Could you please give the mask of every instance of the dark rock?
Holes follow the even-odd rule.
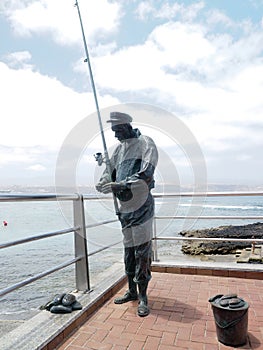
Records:
[[[63,306],[64,305],[65,306],[69,306],[73,304],[76,300],[76,299],[75,295],[71,294],[65,294],[61,302]]]
[[[180,232],[181,235],[185,237],[199,237],[222,238],[240,238],[245,239],[258,238],[263,239],[263,223],[254,223],[252,224],[237,226],[230,225],[226,226],[222,226],[215,228],[197,230],[185,231]],[[183,253],[188,254],[194,255],[205,254],[230,254],[235,253],[237,249],[243,249],[247,247],[251,247],[251,242],[230,242],[224,241],[212,242],[192,241],[188,241],[185,243],[183,243],[182,248]]]
[[[50,308],[50,312],[53,313],[60,314],[71,313],[72,311],[72,307],[70,306],[65,306],[61,304],[57,305],[55,305]]]
[[[52,313],[62,314],[66,313],[70,313],[73,311],[82,309],[82,305],[77,301],[75,296],[76,295],[67,293],[62,293],[64,294],[56,294],[54,298],[50,301],[44,305],[40,307],[40,310],[46,310],[51,312]]]

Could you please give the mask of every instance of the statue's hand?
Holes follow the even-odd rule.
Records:
[[[125,189],[125,186],[123,184],[116,182],[110,182],[106,184],[105,183],[102,187],[102,191],[100,192],[106,193],[104,194],[112,192],[115,193],[119,192],[124,189]]]
[[[100,182],[96,184],[95,187],[98,192],[103,192],[102,189],[102,188],[104,184]]]

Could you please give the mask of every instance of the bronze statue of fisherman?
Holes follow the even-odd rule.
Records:
[[[152,238],[153,229],[154,201],[151,191],[154,187],[154,173],[158,159],[158,153],[157,148],[154,142],[150,137],[142,135],[138,129],[133,129],[131,124],[132,120],[131,116],[125,113],[119,112],[111,112],[110,118],[107,122],[111,123],[111,128],[120,143],[114,151],[110,161],[111,175],[107,168],[102,175],[96,188],[99,192],[106,193],[112,192],[118,199],[120,204],[118,216],[121,224],[123,236],[125,272],[128,278],[128,284],[129,288],[125,295],[114,300],[115,304],[120,304],[139,299],[138,311],[138,315],[143,317],[149,314],[149,309],[147,295],[147,289],[151,276]]]

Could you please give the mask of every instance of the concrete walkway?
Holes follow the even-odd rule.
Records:
[[[116,296],[120,296],[127,290],[127,284],[113,297],[108,300],[102,307],[95,311],[75,333],[56,349],[63,350],[102,349],[119,350],[123,349],[134,350],[202,350],[213,350],[234,349],[233,347],[224,345],[218,342],[212,309],[208,299],[213,295],[235,293],[249,303],[248,318],[248,331],[247,344],[238,348],[263,350],[263,280],[257,279],[230,277],[180,274],[154,272],[149,287],[149,304],[152,311],[148,317],[143,318],[137,317],[137,302],[131,302],[120,305],[114,305],[113,300]]]

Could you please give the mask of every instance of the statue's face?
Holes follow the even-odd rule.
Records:
[[[115,132],[115,136],[120,142],[131,137],[130,130],[128,124],[120,124],[116,125],[113,125],[112,127],[112,131]]]

